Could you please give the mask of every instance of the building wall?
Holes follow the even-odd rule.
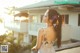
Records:
[[[73,13],[69,14],[69,16],[70,17],[69,20],[70,20],[69,23],[70,25],[74,26],[78,26],[78,13]]]
[[[69,24],[68,25],[64,25],[62,29],[62,40],[67,40],[73,38],[71,39],[75,39],[80,40],[80,26],[78,26],[78,14],[80,14],[80,12],[72,12],[63,10],[59,11],[61,10],[56,10],[61,14],[69,14]]]
[[[71,18],[69,18],[70,22],[69,20],[69,25],[73,26],[70,28],[72,28],[71,32],[72,32],[71,38],[80,40],[80,26],[78,26],[78,14],[80,14],[80,13],[71,13],[69,17]]]
[[[63,15],[64,13],[64,15],[69,14],[69,24],[68,25],[66,24],[63,25],[62,30],[62,41],[68,40],[72,38],[72,39],[76,39],[80,40],[80,29],[79,31],[80,27],[79,25],[78,27],[78,15],[80,12],[72,12],[64,10],[57,10],[59,13]],[[38,11],[33,11],[32,10],[31,15],[35,14],[34,15],[38,16],[38,20],[40,20],[40,16],[38,15],[43,15],[45,11],[46,10],[36,10]],[[32,33],[34,33],[33,31]],[[34,12],[36,13],[33,13]],[[35,33],[35,35],[36,35],[36,34]]]

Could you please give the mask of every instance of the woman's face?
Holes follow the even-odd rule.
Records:
[[[47,10],[44,15],[43,17],[43,21],[44,23],[48,23],[48,10]]]

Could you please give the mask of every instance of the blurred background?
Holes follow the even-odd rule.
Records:
[[[62,43],[61,48],[57,48],[56,45],[56,43],[53,45],[57,53],[79,53],[80,51],[80,0],[12,0],[14,1],[8,0],[0,0],[0,45],[8,45],[9,47],[8,53],[30,53],[32,52],[31,49],[36,43],[36,37],[38,36],[38,32],[40,28],[46,28],[46,24],[42,21],[43,17],[44,14],[47,9],[51,8],[56,10],[60,13],[60,17],[61,16],[63,21],[62,28]],[[1,53],[1,50],[0,52]]]

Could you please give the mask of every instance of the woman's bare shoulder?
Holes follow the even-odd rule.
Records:
[[[39,30],[39,34],[43,35],[45,31],[45,30],[46,29],[42,28],[40,29]]]
[[[44,29],[42,27],[40,30],[39,28],[39,33],[45,32],[44,31]]]

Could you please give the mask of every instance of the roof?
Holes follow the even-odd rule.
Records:
[[[42,7],[46,7],[50,6],[54,4],[54,1],[52,0],[46,0],[48,1],[43,1],[33,4],[26,6],[19,8],[17,8],[17,10],[20,9],[26,9],[35,8]]]
[[[69,5],[75,6],[74,7],[80,7],[80,3],[79,0],[77,0],[77,1],[75,0],[77,2],[74,2],[72,3],[72,2],[70,3],[69,0],[67,0],[67,2],[63,0],[64,2],[61,4],[61,1],[59,2],[59,0],[46,0],[26,6],[24,6],[25,7],[17,8],[16,10],[29,10],[29,9],[34,9],[34,8],[37,8],[40,9],[41,8],[47,7],[48,9],[49,7],[54,6],[55,7],[55,6],[60,6],[63,5],[64,6],[64,5],[68,5],[70,7]],[[71,1],[71,0],[70,0]],[[58,4],[59,3],[59,4]],[[78,5],[78,6],[77,5]]]

